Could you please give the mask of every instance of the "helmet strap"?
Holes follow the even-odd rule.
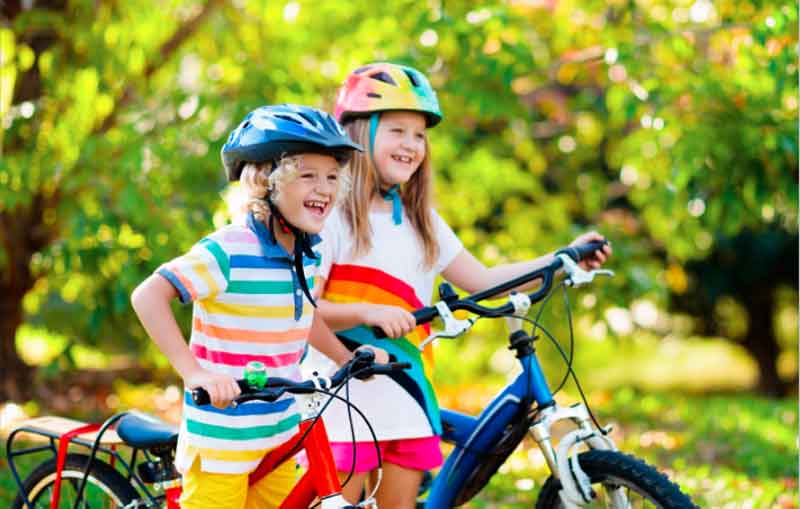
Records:
[[[376,167],[374,157],[374,144],[377,130],[380,119],[380,112],[373,112],[370,117],[369,146],[370,153],[370,157],[373,163]]]
[[[402,203],[399,191],[400,187],[397,183],[384,191],[379,183],[378,190],[384,200],[392,202],[393,214],[393,221],[396,226],[402,224]],[[378,169],[374,157],[374,144],[377,130],[380,119],[380,112],[373,112],[370,117],[370,124],[369,141],[370,155],[374,167],[377,173]]]
[[[304,256],[314,259],[318,258],[312,249],[310,236],[306,233],[290,223],[280,211],[276,204],[272,201],[271,197],[267,196],[266,201],[270,210],[269,231],[272,238],[273,242],[277,244],[277,240],[274,230],[274,221],[276,221],[284,234],[293,234],[294,238],[294,245],[292,259],[296,275],[299,280],[299,284],[303,292],[314,307],[316,307],[316,303],[309,290],[304,271]],[[276,167],[277,163],[273,161],[273,171]]]
[[[390,187],[386,190],[380,189],[380,193],[385,201],[392,201],[392,209],[393,221],[396,226],[402,224],[402,201],[399,193],[400,187],[398,183]]]

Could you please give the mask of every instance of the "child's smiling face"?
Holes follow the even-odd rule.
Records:
[[[334,157],[320,154],[306,153],[299,157],[296,177],[281,186],[277,205],[288,222],[306,233],[318,233],[322,230],[325,219],[329,214],[335,201],[339,184],[339,165]]]
[[[375,135],[373,159],[382,181],[385,185],[403,184],[409,180],[420,166],[424,159],[426,152],[426,120],[423,114],[409,111],[389,111],[381,114],[380,121]]]

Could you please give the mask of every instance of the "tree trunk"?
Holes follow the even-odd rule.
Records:
[[[23,320],[22,302],[25,292],[17,288],[12,288],[4,284],[0,284],[0,294],[2,298],[0,302],[0,366],[2,366],[2,376],[0,380],[0,401],[11,400],[19,402],[30,399],[32,392],[32,382],[33,368],[24,363],[18,354],[15,345],[16,333]]]
[[[30,226],[31,210],[18,208],[12,211],[0,212],[0,246],[7,258],[7,266],[3,267],[4,273],[0,275],[0,364],[2,371],[0,378],[0,401],[7,400],[24,401],[31,396],[33,368],[25,364],[19,356],[16,347],[16,333],[23,320],[22,302],[25,295],[32,287],[34,282],[30,269],[30,261],[33,255],[40,246],[41,239],[33,233],[43,229],[23,230]],[[34,205],[42,203],[35,199]]]
[[[785,395],[789,389],[789,384],[780,378],[777,368],[777,360],[781,350],[776,338],[773,317],[773,313],[775,309],[775,293],[773,288],[759,288],[752,292],[744,295],[743,303],[747,310],[749,317],[748,331],[744,339],[743,345],[754,358],[758,364],[759,370],[758,391],[765,395],[776,397]]]
[[[29,398],[32,393],[32,380],[33,368],[25,364],[16,351],[16,333],[24,318],[22,304],[24,296],[33,287],[35,280],[30,267],[32,256],[50,243],[54,232],[43,225],[42,216],[56,196],[45,197],[40,194],[35,194],[28,207],[21,207],[0,211],[0,246],[6,258],[6,263],[0,276],[0,364],[2,371],[0,378],[0,401],[7,399],[19,401]]]
[[[12,209],[5,209],[0,206],[0,250],[6,261],[0,268],[0,377],[0,401],[11,399],[18,401],[26,399],[33,393],[31,379],[34,369],[24,363],[17,353],[15,343],[16,333],[23,320],[22,300],[35,282],[30,266],[32,256],[47,247],[60,233],[58,225],[49,225],[43,220],[45,211],[57,209],[60,198],[60,186],[55,186],[56,192],[47,192],[42,189],[34,191],[29,204]],[[224,4],[223,0],[209,0],[196,15],[179,26],[169,39],[164,42],[155,58],[149,63],[144,73],[144,78],[149,78],[165,63],[170,60],[179,48],[201,25],[214,9]],[[17,104],[24,100],[36,100],[43,91],[38,65],[34,65],[19,77],[12,103]],[[21,40],[34,50],[36,57],[57,42],[57,35],[53,29],[46,27],[34,31]],[[125,108],[135,95],[133,85],[129,85],[114,103],[114,108],[94,134],[101,134],[116,124],[118,113]],[[20,1],[0,1],[0,20],[12,22],[20,14],[31,7]],[[69,7],[65,0],[40,0],[33,3],[33,7],[63,12]],[[20,141],[20,147],[9,145],[15,150],[23,146]],[[38,274],[37,277],[46,277],[46,274]]]

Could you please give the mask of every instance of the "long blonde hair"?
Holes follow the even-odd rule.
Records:
[[[369,152],[370,143],[369,136],[369,118],[357,118],[347,122],[344,126],[351,139],[368,149],[362,153],[355,153],[350,163],[351,192],[342,200],[341,208],[355,240],[352,250],[352,256],[357,257],[368,252],[372,246],[372,234],[369,221],[369,210],[372,199],[380,190],[380,177]],[[400,195],[406,213],[423,247],[425,268],[432,268],[439,254],[439,246],[434,234],[433,218],[431,208],[433,188],[432,171],[430,159],[430,147],[426,136],[425,143],[425,156],[420,166],[407,183],[400,187]]]

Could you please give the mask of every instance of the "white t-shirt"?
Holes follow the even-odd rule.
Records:
[[[435,277],[449,265],[463,249],[463,245],[452,230],[436,212],[432,210],[435,238],[439,246],[439,254],[432,268],[425,268],[422,245],[405,212],[401,225],[394,224],[391,212],[370,212],[369,216],[372,233],[372,250],[355,259],[351,251],[354,244],[349,225],[336,208],[327,220],[319,247],[323,258],[318,274],[327,281],[321,297],[333,303],[362,302],[397,305],[410,311],[430,305]],[[416,346],[430,334],[429,326],[419,327],[403,339],[376,339],[368,327],[361,326],[336,333],[350,349],[362,344],[372,344],[386,350],[400,361],[412,362],[412,369],[395,375],[374,377],[367,382],[353,380],[350,385],[350,400],[367,416],[379,440],[425,437],[442,433],[438,405],[427,374],[432,367],[432,353],[429,347],[421,356]],[[336,442],[349,442],[351,438],[346,405],[333,400],[323,415],[330,440]],[[330,375],[337,368],[326,356],[312,349],[304,364],[304,371]],[[353,411],[356,441],[368,441],[372,439],[367,427]],[[339,396],[345,396],[343,388]]]

